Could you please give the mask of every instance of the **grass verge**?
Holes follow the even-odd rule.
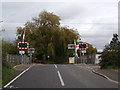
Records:
[[[107,66],[103,68],[100,69],[106,69],[118,72],[120,71],[120,68],[118,67],[111,66]]]
[[[7,67],[3,66],[2,70],[3,68],[2,73],[2,84],[3,86],[8,83],[11,79],[13,74],[14,74],[14,70],[11,66]]]

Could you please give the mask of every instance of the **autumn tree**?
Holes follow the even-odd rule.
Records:
[[[20,27],[18,28],[17,32],[18,40],[16,41],[21,41],[22,39],[23,34],[23,30],[27,31],[26,32],[26,34],[25,41],[26,41],[30,43],[30,47],[35,49],[34,57],[38,59],[41,59],[45,61],[47,60],[47,56],[50,56],[51,61],[58,63],[64,62],[64,59],[67,55],[67,46],[68,44],[73,42],[74,39],[77,39],[78,34],[79,35],[77,31],[75,30],[64,27],[61,27],[60,24],[60,17],[52,13],[45,11],[44,11],[40,13],[38,17],[33,18],[31,22],[30,21],[26,23],[24,28]]]

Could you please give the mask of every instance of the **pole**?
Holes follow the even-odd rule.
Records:
[[[21,54],[21,64],[23,64],[23,54]]]
[[[30,65],[32,62],[32,53],[30,56]]]
[[[25,32],[26,34],[25,30],[24,30],[22,42],[24,42],[25,36]]]
[[[77,57],[76,59],[77,55],[77,51],[76,46],[76,41],[74,39],[75,51],[75,61],[77,64]]]
[[[29,53],[29,57],[28,64],[32,63],[31,62],[31,55]]]
[[[25,37],[25,33],[26,33],[24,29],[23,33],[23,37],[22,42],[24,42]],[[24,63],[24,59],[23,54],[22,52],[22,65]]]
[[[80,49],[80,55],[81,63],[83,63],[82,54]]]
[[[24,64],[24,51],[21,51],[20,55],[21,53],[21,64]]]

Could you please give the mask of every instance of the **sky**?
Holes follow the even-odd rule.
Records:
[[[0,21],[4,21],[2,22],[0,22],[0,28],[5,29],[5,32],[2,32],[3,39],[8,40],[6,41],[11,41],[15,40],[16,36],[17,27],[24,27],[24,24],[28,21],[32,21],[33,16],[34,17],[37,17],[41,11],[45,10],[49,12],[53,12],[53,13],[61,18],[61,26],[66,26],[77,30],[81,36],[81,41],[90,43],[91,44],[96,48],[99,50],[103,50],[105,45],[109,44],[112,38],[112,36],[114,33],[118,33],[118,0],[2,0],[2,2],[0,2],[0,13],[1,11],[0,17]]]

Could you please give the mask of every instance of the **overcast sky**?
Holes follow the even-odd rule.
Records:
[[[117,33],[118,33],[118,0],[82,0],[84,1],[78,0],[58,0],[38,0],[26,0],[27,2],[21,0],[18,2],[19,0],[2,0],[2,2],[0,4],[0,9],[2,7],[1,12],[2,10],[2,18],[0,15],[0,21],[4,21],[1,23],[0,22],[1,27],[0,28],[4,28],[6,30],[3,34],[3,38],[6,40],[15,40],[16,36],[16,27],[20,27],[20,26],[24,27],[24,25],[27,21],[31,21],[32,17],[37,17],[40,12],[44,10],[49,11],[47,12],[52,12],[57,15],[61,18],[61,26],[69,26],[69,28],[73,28],[78,30],[78,31],[81,36],[82,41],[83,41],[87,42],[91,44],[99,50],[101,50],[103,49],[105,45],[109,43],[112,37],[112,34]]]

